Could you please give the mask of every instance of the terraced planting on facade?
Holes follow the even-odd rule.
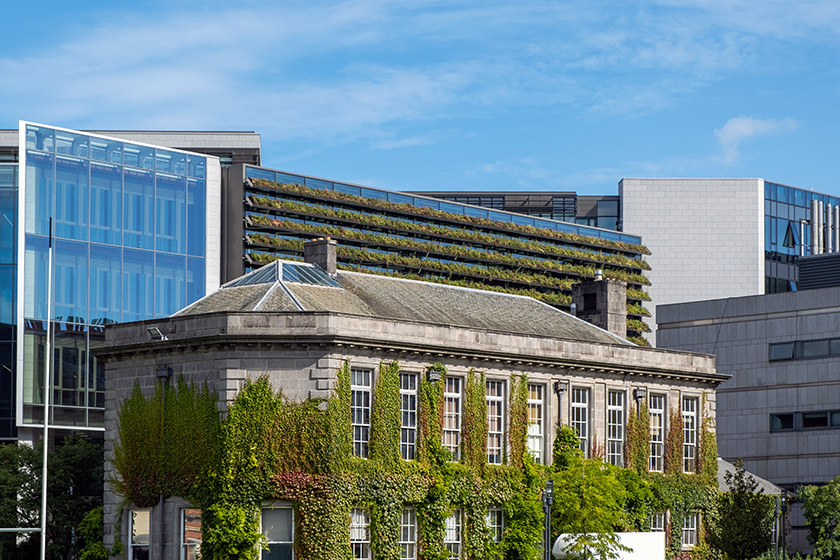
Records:
[[[571,288],[575,283],[593,278],[599,269],[606,278],[626,281],[628,288],[628,339],[644,344],[641,334],[650,330],[642,319],[650,314],[642,302],[650,300],[643,288],[650,283],[644,275],[649,266],[642,257],[649,252],[642,246],[512,223],[496,221],[299,185],[275,183],[260,179],[248,179],[246,183],[244,248],[247,269],[254,269],[275,259],[302,259],[304,240],[327,235],[338,242],[338,264],[339,268],[530,296],[567,312],[571,303]]]

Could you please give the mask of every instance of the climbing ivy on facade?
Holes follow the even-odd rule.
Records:
[[[407,506],[416,512],[418,556],[426,560],[447,560],[451,555],[444,542],[447,517],[460,510],[462,558],[473,560],[508,559],[535,560],[541,557],[543,518],[541,495],[547,479],[564,480],[561,469],[582,468],[575,455],[576,435],[568,426],[559,431],[553,468],[535,464],[528,450],[528,377],[514,374],[507,382],[509,395],[502,465],[488,464],[487,378],[473,369],[459,379],[464,383],[460,454],[457,462],[443,443],[446,368],[436,362],[418,377],[418,432],[414,460],[404,460],[400,449],[401,404],[399,363],[382,363],[374,380],[368,458],[354,457],[351,413],[351,368],[346,362],[337,372],[335,387],[329,399],[294,402],[270,385],[267,378],[246,382],[220,421],[215,397],[206,389],[181,382],[165,388],[161,383],[153,395],[144,396],[138,387],[122,405],[115,463],[119,476],[115,487],[129,503],[149,507],[161,497],[181,496],[202,509],[203,559],[255,559],[264,541],[260,531],[260,509],[267,504],[283,503],[293,506],[295,523],[295,558],[302,560],[350,560],[350,510],[360,508],[369,515],[370,547],[376,560],[400,560],[401,515]],[[709,507],[712,490],[709,458],[714,440],[704,419],[698,455],[699,475],[687,475],[673,467],[682,463],[681,443],[676,434],[667,434],[666,474],[647,473],[647,451],[650,436],[645,409],[630,411],[625,456],[630,470],[594,466],[625,489],[621,529],[648,530],[650,514],[663,508],[671,511],[669,559],[679,555],[679,533],[684,513]],[[500,508],[504,517],[504,530],[497,536],[486,523],[489,508]],[[190,454],[176,447],[190,441]]]

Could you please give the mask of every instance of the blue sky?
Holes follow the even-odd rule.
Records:
[[[840,109],[840,1],[826,0],[495,1],[360,0],[344,2],[214,1],[57,2],[48,0],[25,7],[19,1],[4,7],[0,33],[0,128],[16,128],[19,119],[83,129],[254,130],[262,134],[264,166],[393,189],[469,189],[574,190],[584,194],[614,194],[620,177],[758,177],[837,195]]]

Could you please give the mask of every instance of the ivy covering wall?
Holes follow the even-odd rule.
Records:
[[[415,461],[400,459],[400,366],[395,362],[381,364],[374,389],[368,460],[352,456],[350,368],[346,362],[337,373],[335,389],[329,399],[294,402],[270,386],[266,377],[245,384],[220,421],[215,397],[202,388],[180,382],[146,397],[138,390],[122,404],[115,465],[119,474],[115,489],[130,503],[148,507],[162,496],[182,496],[202,509],[202,559],[254,559],[260,547],[259,514],[264,503],[289,502],[295,509],[295,557],[301,560],[350,559],[350,509],[362,506],[370,515],[371,550],[377,560],[399,560],[400,515],[404,507],[416,508],[420,557],[426,560],[445,560],[449,555],[443,543],[445,518],[458,508],[462,513],[463,558],[477,560],[502,558],[529,560],[541,558],[543,519],[541,496],[548,476],[560,484],[575,479],[575,469],[588,469],[611,481],[607,486],[624,489],[613,507],[622,510],[609,524],[615,530],[648,528],[652,511],[671,510],[669,559],[679,554],[681,521],[686,512],[710,508],[714,473],[705,471],[711,463],[704,458],[714,439],[704,423],[698,460],[705,470],[697,475],[647,473],[640,449],[647,445],[638,410],[631,414],[627,445],[628,469],[583,463],[573,450],[577,436],[566,426],[555,443],[555,466],[535,465],[527,449],[528,415],[528,380],[525,375],[510,377],[506,456],[503,465],[487,465],[487,415],[485,374],[470,370],[464,382],[461,458],[457,463],[442,443],[446,367],[434,363],[418,378],[419,430]],[[489,507],[502,507],[505,528],[500,542],[495,543],[484,521]],[[556,488],[558,494],[578,492],[572,488]],[[440,374],[440,380],[430,381],[429,372]],[[563,518],[555,501],[555,515]]]

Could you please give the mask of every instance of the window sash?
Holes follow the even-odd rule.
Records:
[[[444,544],[449,555],[448,558],[451,560],[459,560],[461,557],[461,550],[462,546],[461,537],[461,510],[456,510],[446,518],[445,525]]]
[[[486,396],[488,429],[487,442],[487,460],[488,464],[502,464],[503,451],[504,445],[504,382],[500,381],[486,381]]]
[[[133,560],[136,558],[148,558],[150,553],[151,509],[136,509],[129,512],[129,560]]]
[[[579,447],[583,452],[585,457],[589,457],[589,389],[576,387],[572,389],[571,400],[571,426],[577,430],[579,441]]]
[[[368,446],[370,431],[371,405],[371,388],[372,370],[352,368],[351,373],[351,420],[353,435],[353,447],[354,455],[365,458],[368,456]]]
[[[664,437],[665,431],[665,395],[650,395],[649,402],[650,430],[650,443],[649,470],[655,472],[663,472]]]
[[[401,430],[400,438],[401,436],[400,445],[401,457],[405,460],[414,460],[416,451],[418,406],[418,396],[417,392],[418,382],[418,375],[414,373],[400,373]]]
[[[697,532],[699,525],[699,512],[690,512],[685,515],[682,530],[682,548],[693,548],[697,543]]]
[[[461,413],[462,391],[462,378],[448,377],[445,379],[444,402],[443,446],[450,451],[454,460],[458,460],[460,455]]]
[[[697,423],[697,415],[698,399],[695,397],[684,397],[682,401],[683,437],[683,471],[686,473],[692,473],[696,472]]]
[[[501,542],[504,529],[504,521],[503,512],[500,507],[492,507],[488,509],[486,517],[486,525],[490,533],[492,541],[497,544]]]
[[[371,560],[370,539],[369,525],[370,521],[367,511],[360,508],[352,508],[351,512],[350,531],[350,546],[353,560]]]
[[[625,426],[625,393],[618,391],[608,391],[607,414],[607,441],[606,458],[608,463],[617,466],[622,467],[624,462],[623,450],[624,452]]]
[[[417,560],[417,527],[416,512],[414,508],[404,508],[401,514],[400,525],[400,537],[399,544],[401,551],[400,560]]]
[[[202,542],[201,521],[201,509],[181,509],[181,560],[195,560],[197,555],[196,553]]]
[[[544,386],[535,384],[529,384],[528,389],[529,393],[527,402],[528,410],[528,448],[536,463],[542,464],[543,460],[544,438],[543,426],[544,402],[543,398]]]
[[[666,515],[664,511],[657,511],[652,514],[650,528],[651,532],[665,532],[665,521]]]

